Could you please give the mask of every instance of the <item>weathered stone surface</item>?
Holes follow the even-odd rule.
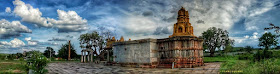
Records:
[[[138,64],[145,63],[152,63],[153,61],[157,61],[157,58],[155,52],[152,51],[156,51],[156,39],[143,39],[141,40],[137,40],[121,42],[115,42],[113,45],[113,55],[115,60],[113,61],[120,63],[140,63]]]

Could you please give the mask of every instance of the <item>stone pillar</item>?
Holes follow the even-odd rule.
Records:
[[[88,53],[87,60],[88,58],[88,62],[90,62],[90,57],[89,59],[90,54],[91,53],[87,52]]]
[[[107,50],[107,62],[111,61],[109,59],[109,50]]]
[[[84,52],[83,51],[84,55],[83,58],[84,56],[83,61],[86,62],[85,58],[86,60],[86,53]]]
[[[81,50],[81,61],[83,64],[83,52]]]
[[[93,52],[91,52],[91,62],[93,62]]]

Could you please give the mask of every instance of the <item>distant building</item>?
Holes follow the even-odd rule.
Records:
[[[174,26],[173,30],[173,34],[168,37],[170,38],[157,39],[147,38],[149,39],[132,40],[126,41],[125,42],[123,37],[119,40],[116,41],[115,38],[111,39],[112,40],[108,43],[113,45],[106,45],[110,47],[113,49],[114,62],[124,65],[136,65],[140,66],[157,67],[164,67],[171,68],[173,63],[175,68],[182,68],[200,66],[204,65],[203,60],[203,39],[194,36],[193,31],[193,27],[192,27],[190,22],[189,21],[189,16],[188,11],[186,11],[183,7],[178,11],[178,15],[177,22]]]

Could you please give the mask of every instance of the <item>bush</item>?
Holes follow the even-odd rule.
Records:
[[[262,68],[261,73],[264,74],[279,74],[280,72],[280,66],[275,63],[279,62],[278,59],[267,59],[269,60],[265,60],[263,64],[263,62],[258,62],[262,65],[260,66],[265,66],[263,67]]]
[[[253,59],[253,55],[248,53],[244,54],[242,54],[238,56],[238,59],[241,60],[249,60]]]
[[[280,58],[280,51],[274,51],[272,56],[275,58]]]
[[[33,70],[35,74],[43,74],[47,72],[47,70],[43,68],[46,66],[47,66],[47,62],[48,62],[47,58],[38,51],[31,51],[30,57],[27,61],[28,64],[27,65],[28,69],[27,70],[31,69],[32,70]]]
[[[2,54],[0,54],[0,60],[4,60],[6,56]]]
[[[264,59],[264,56],[267,60],[268,59],[273,57],[273,53],[270,51],[266,50],[262,51],[263,50],[258,50],[256,54],[254,54],[254,61],[259,61],[263,59]],[[265,51],[265,55],[264,53]]]

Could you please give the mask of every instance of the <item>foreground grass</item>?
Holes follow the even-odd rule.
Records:
[[[0,74],[24,74],[28,73],[24,70],[26,69],[24,64],[26,63],[18,60],[1,60],[0,63]]]
[[[216,57],[204,57],[204,62],[222,62],[220,72],[223,73],[232,72],[230,73],[235,73],[252,74],[262,74],[264,73],[264,69],[266,69],[266,71],[280,73],[280,58],[277,58],[267,59],[263,61],[257,62],[259,61],[245,60],[240,60],[239,61],[238,56],[228,56],[224,57],[222,56],[218,56]]]

